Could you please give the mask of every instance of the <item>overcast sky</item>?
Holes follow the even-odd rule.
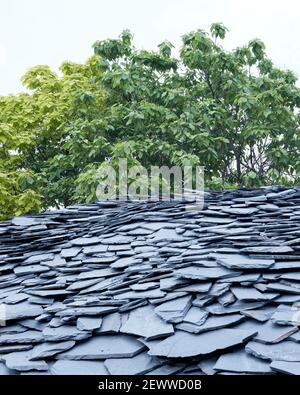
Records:
[[[22,91],[20,78],[28,68],[38,64],[47,64],[56,70],[64,59],[82,63],[92,52],[91,45],[97,40],[117,37],[123,29],[129,28],[134,35],[134,42],[137,47],[152,49],[166,38],[179,48],[181,35],[198,28],[207,29],[212,22],[223,22],[230,30],[224,47],[231,48],[242,45],[253,38],[261,38],[267,46],[268,53],[276,65],[294,70],[300,77],[300,0],[147,0],[0,0],[0,95]]]

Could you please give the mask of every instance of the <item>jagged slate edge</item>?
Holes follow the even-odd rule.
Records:
[[[205,192],[204,208],[193,207],[190,201],[109,201],[73,206],[57,211],[47,211],[39,215],[14,218],[0,223],[0,374],[237,374],[300,374],[300,216],[300,187],[286,188],[276,186],[258,189],[241,189],[223,192]]]

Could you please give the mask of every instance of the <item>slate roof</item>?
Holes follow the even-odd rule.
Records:
[[[34,216],[21,217],[0,223],[0,318],[7,320],[0,328],[0,374],[200,374],[275,374],[280,372],[300,375],[300,224],[300,188],[286,189],[272,187],[263,189],[230,191],[223,193],[206,193],[204,210],[187,210],[188,202],[103,202],[75,206]]]

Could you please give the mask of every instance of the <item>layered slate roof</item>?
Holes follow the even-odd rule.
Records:
[[[274,187],[254,190],[239,190],[222,193],[206,193],[204,210],[191,210],[188,202],[100,202],[93,204],[75,206],[34,216],[21,217],[0,223],[0,326],[0,374],[196,374],[274,374],[279,373],[300,374],[300,228],[300,188],[286,189]]]

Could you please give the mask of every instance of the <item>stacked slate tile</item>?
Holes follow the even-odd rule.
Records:
[[[206,191],[204,208],[193,206],[190,201],[106,201],[74,206],[33,216],[18,217],[0,223],[0,374],[95,374],[99,375],[132,374],[162,375],[283,374],[300,374],[300,188],[269,187],[257,189],[242,189],[220,193]]]

